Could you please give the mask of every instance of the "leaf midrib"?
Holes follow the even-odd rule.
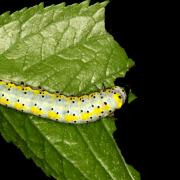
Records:
[[[106,130],[108,134],[114,143],[115,146],[117,151],[118,151],[119,155],[119,158],[120,156],[122,163],[123,161],[123,164],[127,171],[129,176],[132,180],[135,180],[130,171],[129,170],[129,169],[120,151],[120,150],[115,142],[115,139],[114,141],[113,137],[108,130],[104,122],[102,121],[103,126]]]

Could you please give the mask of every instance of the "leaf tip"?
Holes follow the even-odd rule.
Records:
[[[131,88],[130,91],[128,95],[128,104],[129,104],[135,100],[136,98],[137,100],[137,96],[133,93],[132,92]]]

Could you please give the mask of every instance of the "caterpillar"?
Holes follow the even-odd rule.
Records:
[[[92,122],[107,116],[113,113],[117,109],[121,108],[122,104],[124,103],[126,98],[126,94],[123,88],[117,86],[89,94],[90,95],[76,96],[67,96],[57,93],[51,93],[45,90],[40,89],[36,89],[26,86],[22,83],[18,85],[14,83],[5,81],[0,79],[0,104],[7,107],[15,109],[22,112],[32,114],[39,117],[46,118],[60,122],[71,123],[83,123]]]

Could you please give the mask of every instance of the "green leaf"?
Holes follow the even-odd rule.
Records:
[[[6,13],[0,16],[0,79],[9,80],[18,83],[22,81],[31,86],[35,87],[39,86],[52,92],[58,90],[67,95],[77,95],[89,93],[101,89],[103,85],[109,87],[114,85],[114,80],[118,77],[124,77],[126,73],[134,64],[132,60],[128,58],[125,52],[113,38],[111,35],[106,32],[104,24],[104,12],[107,1],[89,6],[89,1],[81,2],[83,3],[66,6],[64,4],[54,5],[44,8],[42,4],[31,8],[18,11],[12,14]],[[136,180],[140,179],[139,175],[136,171],[126,164],[114,140],[112,135],[115,130],[114,118],[109,117],[94,123],[79,125],[60,123],[55,122],[19,112],[0,106],[0,130],[3,137],[9,142],[13,142],[17,147],[21,149],[27,158],[31,158],[48,176],[52,176],[56,179],[67,179],[71,180],[78,179],[100,179]]]
[[[131,88],[130,91],[128,95],[128,102],[129,104],[136,99],[137,99],[137,96],[133,93],[132,92]]]

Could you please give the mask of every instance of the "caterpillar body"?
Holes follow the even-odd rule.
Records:
[[[0,104],[23,112],[35,115],[41,117],[46,118],[60,122],[71,123],[81,123],[92,122],[112,114],[115,110],[120,108],[125,101],[126,97],[126,94],[123,88],[116,86],[99,92],[95,92],[90,94],[77,97],[73,96],[67,96],[57,93],[51,93],[45,90],[38,89],[34,89],[28,86],[13,84],[15,83],[0,80]]]

